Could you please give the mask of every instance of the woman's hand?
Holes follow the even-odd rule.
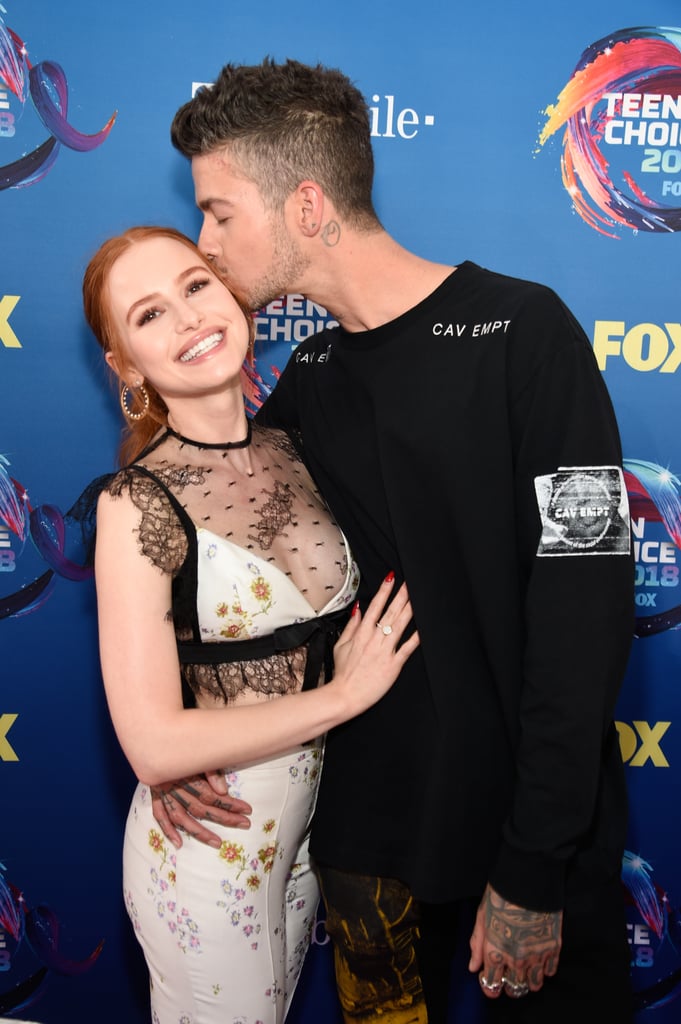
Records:
[[[335,671],[331,686],[342,692],[348,703],[348,717],[353,717],[376,703],[394,683],[407,660],[420,643],[418,633],[414,632],[400,645],[402,635],[412,620],[412,610],[406,586],[402,585],[388,605],[388,599],[395,583],[392,572],[384,581],[363,616],[356,605],[346,627],[334,647]]]

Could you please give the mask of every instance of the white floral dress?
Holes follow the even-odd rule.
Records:
[[[269,699],[300,688],[307,658],[305,644],[252,660],[202,660],[202,652],[225,651],[232,643],[267,638],[294,623],[310,623],[350,605],[359,579],[345,540],[328,513],[290,442],[281,433],[253,426],[251,472],[244,478],[230,468],[229,453],[219,446],[202,446],[167,431],[135,464],[116,475],[108,488],[111,494],[128,493],[141,513],[138,535],[141,553],[173,577],[173,614],[181,659],[185,703],[220,704]],[[306,847],[322,761],[321,739],[265,761],[224,768],[229,791],[253,806],[250,830],[209,825],[222,841],[216,849],[185,835],[179,851],[168,842],[152,816],[150,788],[139,784],[132,800],[124,841],[124,891],[126,906],[149,967],[153,1024],[280,1024],[285,1018],[309,943],[319,892]]]

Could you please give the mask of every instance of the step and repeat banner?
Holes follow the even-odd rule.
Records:
[[[632,974],[641,1024],[664,1024],[681,1019],[681,836],[676,818],[681,772],[681,587],[681,431],[680,426],[681,304],[678,281],[681,217],[681,13],[676,2],[576,0],[566,8],[531,0],[518,4],[424,0],[410,8],[379,0],[375,4],[255,0],[245,5],[206,0],[198,7],[183,2],[94,4],[76,0],[0,0],[0,1016],[60,1024],[96,1019],[102,1024],[148,1022],[146,972],[119,894],[122,832],[133,783],[110,727],[99,675],[93,585],[64,515],[89,480],[114,466],[121,423],[117,400],[81,315],[80,288],[84,267],[101,240],[135,223],[168,223],[196,237],[199,225],[188,164],[171,148],[168,128],[175,110],[227,62],[256,63],[267,55],[341,67],[369,101],[377,168],[375,200],[383,224],[402,244],[431,259],[454,264],[470,258],[492,269],[550,284],[576,313],[590,338],[614,402],[623,437],[636,558],[636,637],[616,716],[631,795],[631,820],[622,876],[628,899]],[[256,373],[269,388],[297,343],[330,322],[326,311],[299,296],[287,296],[257,315]],[[295,1024],[339,1021],[327,935],[321,913],[290,1020]],[[475,978],[467,981],[463,947],[450,1014],[452,1024],[484,1020]],[[427,348],[414,353],[414,371],[438,377],[438,364]]]

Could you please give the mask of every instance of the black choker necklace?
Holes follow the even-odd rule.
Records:
[[[241,449],[249,446],[252,438],[252,423],[250,419],[247,419],[247,432],[246,436],[243,440],[235,442],[213,443],[206,443],[197,441],[186,437],[174,430],[169,426],[167,432],[184,444],[193,446],[204,449],[223,450]]]

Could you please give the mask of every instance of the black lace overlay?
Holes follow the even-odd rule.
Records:
[[[269,549],[272,545],[274,538],[279,535],[288,536],[284,531],[285,526],[292,522],[292,515],[293,495],[289,486],[281,481],[275,481],[273,491],[264,491],[266,500],[259,510],[259,518],[256,525],[259,532],[255,535],[249,534],[249,539],[257,542],[263,550]]]
[[[181,665],[183,681],[193,694],[203,691],[226,703],[234,699],[246,689],[270,696],[295,692],[300,689],[300,682],[306,665],[307,647],[300,647],[293,650],[274,654],[268,657],[251,661],[239,661],[214,665]]]
[[[112,497],[119,497],[124,490],[141,514],[140,523],[137,532],[141,553],[165,574],[174,575],[178,573],[186,558],[188,546],[187,536],[166,494],[153,478],[141,474],[135,467],[123,470],[115,476],[107,489]],[[165,473],[167,478],[173,478],[172,470]],[[181,479],[181,471],[177,471],[177,477]]]
[[[288,576],[314,609],[321,609],[345,584],[348,568],[344,542],[302,462],[296,447],[285,434],[254,425],[247,470],[228,450],[204,448],[169,433],[161,435],[134,464],[96,483],[113,497],[127,496],[141,515],[135,531],[141,554],[172,579],[172,615],[178,644],[189,643],[193,651],[218,644],[226,660],[212,657],[191,662],[181,653],[181,672],[185,705],[190,706],[201,693],[227,704],[248,689],[266,697],[300,690],[307,659],[308,643],[251,660],[234,660],[229,655],[229,642],[203,641],[197,613],[197,530],[205,529],[268,561]]]

